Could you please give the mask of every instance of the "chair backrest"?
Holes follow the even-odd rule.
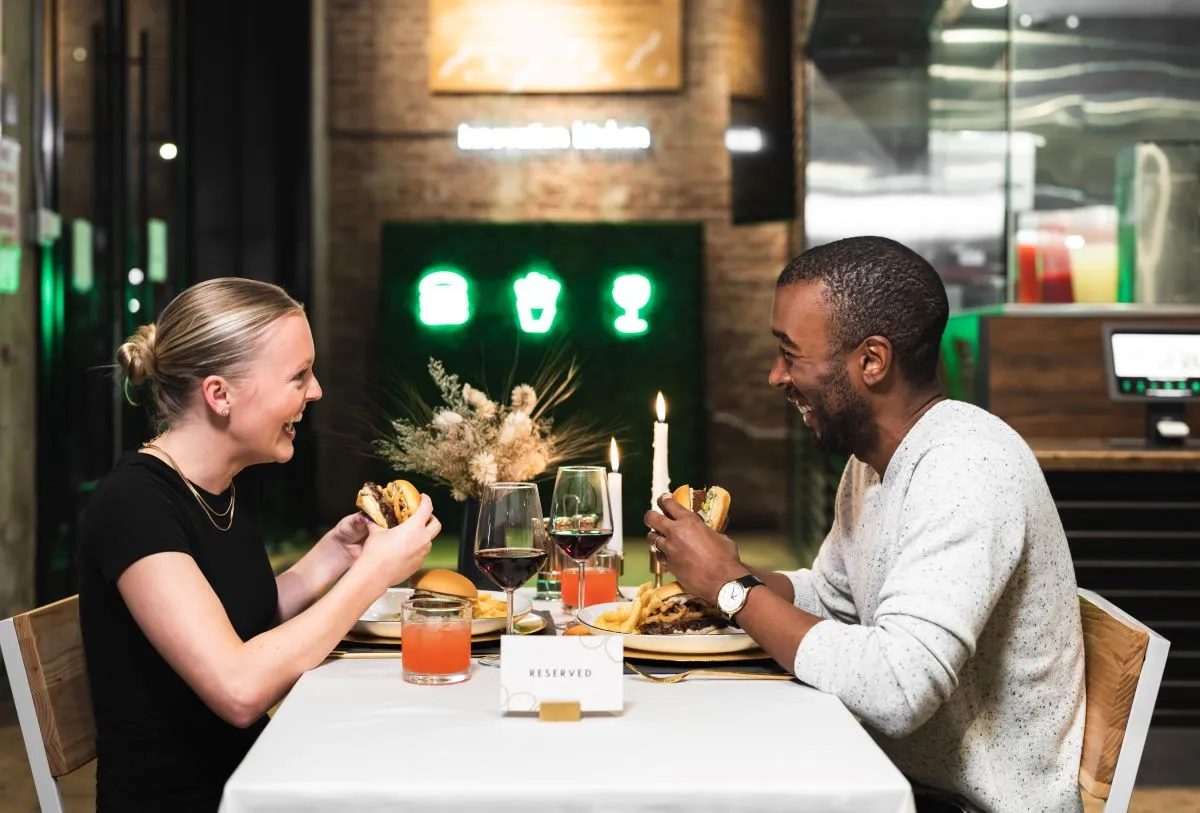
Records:
[[[78,597],[73,596],[0,622],[0,644],[39,798],[43,811],[61,810],[61,800],[55,779],[84,765],[96,757],[96,735],[79,618]]]
[[[1086,675],[1086,719],[1079,780],[1082,787],[1093,796],[1106,800],[1105,813],[1125,811],[1128,807],[1165,664],[1170,642],[1092,591],[1079,590],[1085,649]]]

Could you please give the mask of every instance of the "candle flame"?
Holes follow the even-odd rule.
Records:
[[[661,391],[657,394],[656,407],[657,417],[659,422],[665,422],[666,412],[666,403]]]
[[[610,442],[610,458],[611,468],[614,473],[619,471],[619,458],[618,449],[614,436]]]

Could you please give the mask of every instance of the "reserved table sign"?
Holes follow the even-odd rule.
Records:
[[[623,640],[617,636],[504,636],[501,640],[501,708],[503,712],[539,712],[544,704],[577,704],[580,712],[611,712],[623,710]]]

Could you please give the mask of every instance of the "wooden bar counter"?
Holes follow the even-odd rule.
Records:
[[[1146,404],[1110,398],[1104,345],[1105,325],[1194,326],[1200,333],[1200,307],[1087,306],[1002,306],[953,315],[943,343],[943,382],[949,396],[980,405],[1007,422],[1030,443],[1045,474],[1068,539],[1079,586],[1095,590],[1169,639],[1171,649],[1154,716],[1155,726],[1187,726],[1200,743],[1200,442],[1200,406],[1189,405],[1185,416],[1195,439],[1183,448],[1152,449],[1113,439],[1144,439],[1147,425]]]
[[[1200,445],[1189,444],[1186,448],[1171,449],[1120,448],[1103,439],[1091,438],[1026,438],[1044,471],[1066,471],[1179,472],[1200,472]]]

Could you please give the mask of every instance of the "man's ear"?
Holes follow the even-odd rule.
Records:
[[[869,336],[860,346],[862,351],[860,357],[860,370],[863,382],[868,387],[876,386],[886,378],[894,362],[893,347],[887,338],[880,336]]]

